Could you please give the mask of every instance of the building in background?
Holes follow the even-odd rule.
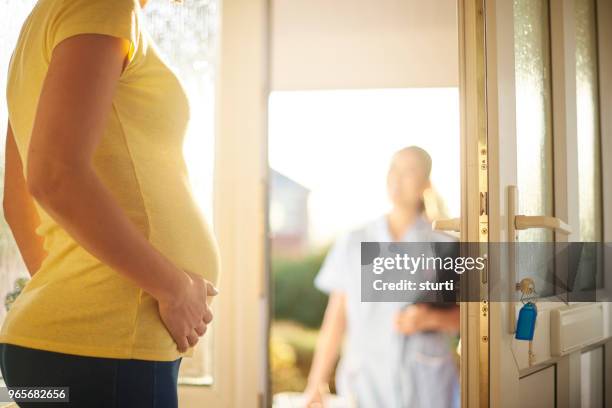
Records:
[[[308,247],[308,198],[311,191],[297,182],[275,170],[271,168],[270,173],[270,225],[271,247],[275,254],[284,257],[297,257],[303,255]]]

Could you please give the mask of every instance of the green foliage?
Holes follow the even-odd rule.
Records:
[[[272,386],[273,394],[290,391],[293,392],[302,392],[306,386],[307,378],[311,365],[318,335],[318,330],[306,328],[295,322],[275,320],[271,327],[270,338],[270,363]]]
[[[274,319],[291,320],[302,324],[307,327],[316,328],[320,327],[327,302],[327,296],[314,286],[314,280],[321,266],[327,252],[326,250],[319,253],[310,254],[302,258],[296,259],[273,257],[271,264],[273,283]]]

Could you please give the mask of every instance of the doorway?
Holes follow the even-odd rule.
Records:
[[[392,208],[387,189],[387,174],[394,152],[413,145],[421,147],[431,155],[431,185],[437,196],[437,214],[431,214],[434,219],[461,218],[461,151],[457,3],[442,0],[431,2],[412,1],[356,2],[352,1],[324,2],[270,2],[270,95],[268,99],[268,191],[270,311],[269,358],[269,393],[274,407],[300,406],[317,349],[321,349],[321,327],[333,293],[323,287],[321,270],[330,261],[344,237],[381,219]],[[343,377],[335,362],[323,385],[330,401],[341,406],[351,406],[355,399],[336,380]],[[458,337],[456,333],[447,344],[458,364]],[[359,294],[350,293],[351,302],[360,303]],[[387,328],[390,337],[397,335],[391,323]],[[343,340],[346,351],[351,340],[348,334]],[[343,365],[351,364],[345,354]]]

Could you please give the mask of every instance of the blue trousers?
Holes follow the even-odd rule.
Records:
[[[10,387],[69,387],[69,403],[21,402],[17,404],[23,408],[66,407],[93,408],[178,408],[177,387],[178,371],[182,358],[172,361],[152,361],[90,357],[73,355],[28,348],[0,342],[0,367],[5,383]]]

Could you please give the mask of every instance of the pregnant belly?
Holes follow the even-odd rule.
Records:
[[[151,203],[149,214],[150,220],[150,240],[152,244],[178,266],[186,270],[200,275],[213,282],[217,280],[219,264],[219,258],[217,244],[211,229],[198,206],[189,191],[182,191],[175,194],[171,197]]]

